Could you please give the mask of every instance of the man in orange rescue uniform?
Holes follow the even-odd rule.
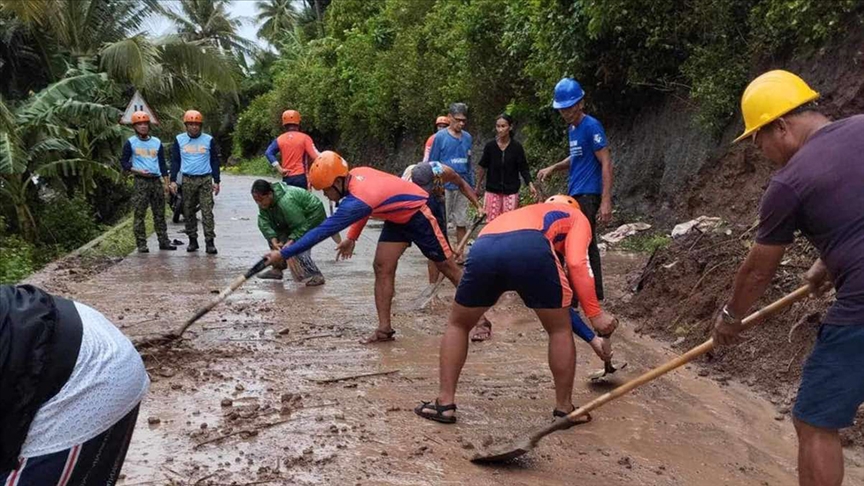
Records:
[[[556,397],[553,417],[562,417],[575,409],[571,399],[575,370],[575,351],[569,313],[574,290],[585,313],[598,333],[609,335],[617,325],[613,316],[601,309],[597,300],[592,273],[588,261],[588,247],[592,234],[590,225],[573,197],[559,195],[549,198],[546,203],[532,205],[503,214],[487,225],[478,237],[466,262],[464,276],[458,285],[448,324],[440,346],[440,378],[438,398],[431,402],[423,402],[415,408],[415,413],[424,418],[444,423],[456,423],[455,395],[458,379],[467,356],[469,331],[489,307],[493,306],[505,291],[516,291],[528,307],[534,310],[549,336],[549,364],[553,377]]]
[[[448,128],[450,124],[449,116],[440,116],[436,118],[436,132],[429,136],[426,142],[425,141],[423,162],[428,162],[431,150],[436,134],[440,131]]]
[[[282,122],[285,132],[270,143],[265,153],[272,166],[280,172],[286,184],[308,190],[307,171],[309,163],[318,157],[319,153],[312,140],[308,135],[300,131],[301,114],[295,110],[285,110],[282,115]],[[280,160],[276,157],[277,151],[282,159]]]
[[[322,223],[289,246],[266,254],[269,264],[278,263],[306,251],[325,239],[350,226],[347,236],[337,247],[338,257],[345,259],[352,257],[355,244],[369,218],[385,220],[379,239],[373,264],[375,275],[375,300],[379,323],[374,333],[362,341],[366,344],[392,340],[395,332],[392,328],[390,311],[394,289],[395,272],[399,258],[411,243],[416,244],[426,258],[435,262],[439,270],[455,285],[459,284],[463,272],[453,261],[451,250],[442,231],[427,204],[429,195],[417,185],[390,174],[366,167],[361,167],[350,170],[347,162],[335,152],[325,150],[309,169],[309,180],[312,187],[323,192],[332,201],[340,202],[337,210]],[[475,324],[491,325],[481,312],[475,320]]]

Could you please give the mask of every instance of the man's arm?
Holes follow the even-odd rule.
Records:
[[[597,298],[595,285],[588,258],[588,249],[592,236],[590,224],[585,217],[579,214],[568,234],[565,241],[565,258],[570,284],[587,318],[592,319],[600,315],[602,311]]]
[[[177,177],[181,169],[181,164],[180,149],[179,144],[175,138],[175,140],[171,149],[171,161],[170,180],[172,183],[176,182]]]
[[[211,172],[214,183],[218,185],[220,182],[220,171],[219,150],[217,145],[215,139],[211,139],[210,144],[210,158]]]
[[[127,140],[124,144],[122,149],[120,161],[121,166],[124,171],[132,171],[132,160],[131,162],[132,152],[131,143]]]
[[[550,175],[555,172],[565,171],[569,170],[571,163],[571,158],[568,154],[568,156],[557,163],[547,167],[539,170],[537,174],[537,178],[542,181],[546,179]]]
[[[342,200],[338,209],[320,225],[307,232],[304,236],[288,247],[281,250],[282,257],[286,260],[310,249],[318,243],[331,236],[338,233],[352,224],[369,216],[372,212],[372,207],[350,195]]]
[[[278,236],[277,232],[270,217],[268,212],[264,211],[259,211],[258,220],[258,225],[259,229],[264,237],[269,241],[277,238]]]
[[[278,143],[276,139],[274,139],[267,148],[265,152],[265,156],[272,166],[278,169],[280,164],[279,159],[275,156],[279,151]]]
[[[160,173],[163,178],[168,178],[168,170],[166,162],[164,150],[164,145],[160,144],[157,155],[158,163],[159,163]]]
[[[733,286],[733,294],[726,306],[730,314],[737,317],[743,317],[762,296],[773,278],[785,252],[786,245],[770,245],[755,243],[749,252],[744,262],[738,270]]]
[[[350,225],[350,227],[346,235],[346,238],[356,242],[359,238],[368,221],[369,217],[370,216],[366,216]]]
[[[613,170],[611,154],[607,146],[595,152],[595,154],[601,164],[602,172],[602,194],[598,220],[602,223],[607,223],[611,221],[612,213],[612,198],[613,176]]]

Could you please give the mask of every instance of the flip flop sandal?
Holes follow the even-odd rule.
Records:
[[[395,330],[391,330],[386,332],[377,330],[375,332],[375,339],[365,338],[359,342],[362,344],[370,344],[391,341],[395,340],[394,336],[396,332]]]
[[[444,416],[443,413],[449,411],[454,411],[458,408],[455,404],[445,405],[440,405],[437,399],[433,402],[421,401],[421,404],[414,408],[415,414],[423,418],[441,423],[448,424],[456,423],[457,419],[456,416]],[[434,411],[434,414],[424,413],[424,410]]]
[[[492,338],[492,329],[491,325],[482,325],[476,327],[477,331],[471,334],[470,339],[471,342],[481,342],[486,341]],[[479,337],[480,335],[484,335],[484,337]]]

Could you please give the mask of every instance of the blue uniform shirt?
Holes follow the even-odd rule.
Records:
[[[450,167],[462,177],[470,186],[474,187],[474,175],[471,163],[471,158],[472,136],[466,131],[461,131],[461,138],[455,138],[447,129],[443,129],[436,133],[430,152],[428,161],[435,161],[440,162]],[[446,183],[445,189],[454,191],[459,189],[458,185],[451,183]]]
[[[218,149],[211,136],[202,132],[198,137],[192,138],[186,133],[182,133],[176,136],[175,143],[172,149],[171,158],[172,158],[171,177],[172,182],[176,181],[178,173],[198,176],[212,174],[214,183],[220,183]]]
[[[570,164],[568,188],[568,194],[572,196],[583,194],[602,194],[602,165],[594,153],[606,147],[608,143],[601,122],[586,114],[577,126],[569,125],[568,130],[570,157]]]
[[[164,154],[161,141],[158,138],[150,136],[144,141],[136,135],[129,138],[124,145],[121,157],[121,165],[124,170],[136,169],[145,170],[153,176],[167,176],[167,170],[164,158]]]

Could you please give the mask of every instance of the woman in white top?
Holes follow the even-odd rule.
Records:
[[[32,286],[0,286],[0,454],[0,486],[57,485],[113,485],[118,478],[135,425],[140,403],[149,388],[149,380],[140,356],[130,341],[101,313],[83,304],[56,297]]]

